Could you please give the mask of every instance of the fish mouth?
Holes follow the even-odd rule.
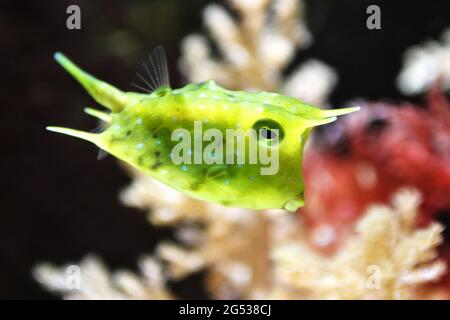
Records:
[[[303,192],[297,196],[293,199],[289,200],[283,205],[283,209],[284,209],[291,212],[296,212],[299,208],[303,207],[305,203],[304,199]]]

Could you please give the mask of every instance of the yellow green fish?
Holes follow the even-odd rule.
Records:
[[[297,99],[276,93],[235,91],[224,89],[212,81],[190,84],[176,90],[170,87],[166,62],[163,49],[159,47],[153,51],[138,77],[143,85],[134,85],[148,93],[124,92],[94,77],[80,69],[61,53],[56,53],[55,58],[88,92],[98,103],[107,108],[109,112],[86,108],[85,112],[106,122],[103,131],[97,134],[59,127],[50,127],[46,129],[86,140],[150,176],[176,189],[193,198],[233,207],[259,209],[283,208],[290,211],[295,211],[304,204],[304,182],[302,174],[303,149],[312,127],[336,121],[336,116],[358,111],[359,107],[329,110],[323,110],[304,103]],[[236,133],[249,133],[242,136]]]

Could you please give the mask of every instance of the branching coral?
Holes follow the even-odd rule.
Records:
[[[111,274],[104,264],[95,256],[88,256],[81,261],[78,265],[74,265],[57,268],[49,264],[41,264],[34,269],[34,275],[37,280],[51,291],[62,294],[65,299],[170,299],[171,295],[166,288],[165,283],[165,279],[160,264],[154,259],[150,257],[145,257],[141,259],[139,265],[142,273],[141,277],[127,271],[118,271]]]
[[[228,208],[191,199],[133,170],[135,177],[133,184],[121,194],[121,198],[126,204],[150,210],[149,220],[153,223],[159,225],[177,225],[181,227],[178,233],[180,240],[195,247],[195,250],[188,252],[172,243],[162,243],[157,250],[160,257],[169,264],[170,277],[177,279],[197,270],[202,267],[210,269],[209,280],[213,292],[218,297],[227,298],[250,297],[248,290],[253,290],[257,287],[262,290],[268,286],[269,263],[268,254],[269,224],[265,213],[236,208]]]
[[[410,47],[405,54],[405,63],[397,81],[399,88],[406,94],[413,94],[425,92],[431,88],[435,84],[437,80],[442,80],[445,91],[450,89],[450,28],[443,33],[441,43],[434,41],[429,41],[419,46]]]
[[[290,239],[274,249],[273,258],[275,265],[275,277],[278,281],[278,288],[274,292],[274,298],[295,298],[344,299],[388,299],[423,298],[420,285],[440,278],[446,270],[445,262],[436,260],[437,254],[436,248],[442,241],[441,233],[443,229],[441,225],[435,223],[423,230],[415,230],[415,224],[419,194],[415,191],[403,190],[394,197],[392,208],[376,205],[369,208],[356,225],[355,233],[340,249],[336,255],[329,257],[322,256],[300,241]]]
[[[301,1],[293,0],[261,0],[245,1],[229,0],[230,5],[236,10],[240,17],[239,22],[235,19],[222,7],[218,5],[209,5],[204,12],[204,19],[206,28],[211,38],[219,49],[220,57],[214,57],[206,37],[198,34],[190,35],[183,41],[182,48],[183,56],[180,62],[181,69],[191,82],[198,82],[213,79],[225,87],[234,89],[275,91],[280,90],[287,94],[317,105],[322,105],[336,82],[336,76],[333,70],[318,60],[312,60],[307,62],[294,71],[285,83],[282,74],[284,69],[294,56],[297,48],[305,48],[311,41],[311,36],[303,22],[303,6]]]
[[[338,254],[330,258],[322,255],[310,247],[305,239],[305,226],[298,221],[298,217],[275,212],[264,212],[257,213],[241,209],[229,209],[188,199],[186,205],[191,208],[193,204],[202,206],[202,215],[192,216],[188,218],[204,222],[205,227],[195,238],[200,239],[194,251],[189,254],[204,262],[209,271],[209,288],[216,298],[288,298],[293,299],[306,298],[333,299],[381,298],[385,299],[400,298],[425,298],[420,285],[440,278],[445,270],[445,264],[441,261],[435,261],[437,245],[441,242],[442,225],[434,224],[425,229],[416,231],[416,218],[420,195],[415,191],[405,190],[396,195],[393,201],[394,207],[375,206],[369,209],[357,224],[356,233],[340,250]],[[164,251],[172,250],[171,258],[167,260],[174,270],[179,270],[180,266],[187,267],[191,264],[185,262],[187,253],[170,246],[159,249],[164,257]],[[166,202],[164,208],[180,212],[171,202]],[[144,196],[142,204],[153,197],[148,191],[148,198]],[[157,216],[162,213],[156,211],[151,214]],[[178,272],[172,275],[179,277]],[[268,261],[272,261],[273,269]]]
[[[423,197],[420,207],[419,224],[425,225],[436,218],[438,214],[448,215],[450,207],[450,104],[440,89],[436,87],[428,93],[423,107],[409,103],[361,102],[361,111],[354,115],[345,118],[334,126],[330,126],[324,131],[307,152],[304,159],[305,179],[307,187],[305,196],[308,200],[302,212],[308,224],[311,239],[326,230],[329,241],[324,242],[322,236],[317,246],[329,249],[333,246],[339,246],[340,238],[344,238],[354,222],[368,206],[375,202],[386,202],[394,191],[404,186],[414,187],[420,191]]]
[[[446,269],[445,263],[437,259],[437,247],[442,241],[441,233],[443,229],[441,225],[434,223],[424,229],[416,230],[415,223],[420,194],[416,191],[406,189],[397,193],[393,200],[393,208],[374,204],[355,225],[354,233],[334,256],[324,256],[313,249],[304,238],[304,227],[298,216],[277,212],[257,213],[239,209],[230,209],[203,204],[208,216],[192,218],[202,220],[205,228],[195,230],[198,240],[191,250],[186,250],[174,244],[161,243],[157,251],[158,258],[146,258],[141,261],[142,277],[122,270],[111,275],[97,258],[89,257],[79,264],[82,273],[79,290],[68,290],[67,285],[67,267],[57,269],[49,265],[42,265],[35,270],[35,277],[49,289],[62,293],[67,299],[164,299],[173,297],[166,288],[158,260],[166,260],[170,278],[179,279],[201,268],[208,268],[208,287],[215,298],[322,299],[402,299],[445,298],[445,292],[426,285],[440,279]],[[152,198],[150,189],[146,194],[141,194],[142,204]],[[167,208],[178,211],[177,205],[167,202]]]

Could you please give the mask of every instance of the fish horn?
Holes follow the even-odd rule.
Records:
[[[329,117],[331,118],[319,119],[307,119],[307,127],[313,127],[326,124],[333,122],[337,120],[337,117]]]
[[[108,108],[113,112],[120,112],[126,104],[127,100],[126,94],[122,91],[109,84],[94,77],[81,69],[77,66],[69,59],[58,51],[54,56],[55,60],[79,82],[98,103]]]
[[[325,118],[338,116],[347,114],[361,110],[359,106],[355,106],[357,107],[343,108],[339,109],[335,109],[321,110],[321,115]]]

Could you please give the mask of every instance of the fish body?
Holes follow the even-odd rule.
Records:
[[[338,115],[356,111],[357,108],[322,110],[306,104],[296,99],[275,93],[234,91],[222,88],[213,81],[187,85],[178,89],[170,89],[163,67],[156,65],[156,71],[154,90],[148,93],[123,92],[87,74],[62,55],[57,53],[56,60],[77,79],[98,102],[112,111],[107,113],[91,109],[85,111],[107,122],[104,131],[95,134],[57,127],[48,127],[52,130],[85,139],[144,173],[194,198],[233,207],[241,207],[255,209],[284,208],[293,212],[303,205],[304,184],[302,174],[302,159],[304,147],[312,127],[334,121]],[[255,133],[255,135],[240,136],[246,143],[239,146],[239,138],[236,133]],[[180,149],[181,141],[185,147]],[[157,82],[163,78],[163,83]],[[179,162],[180,157],[185,161]]]

